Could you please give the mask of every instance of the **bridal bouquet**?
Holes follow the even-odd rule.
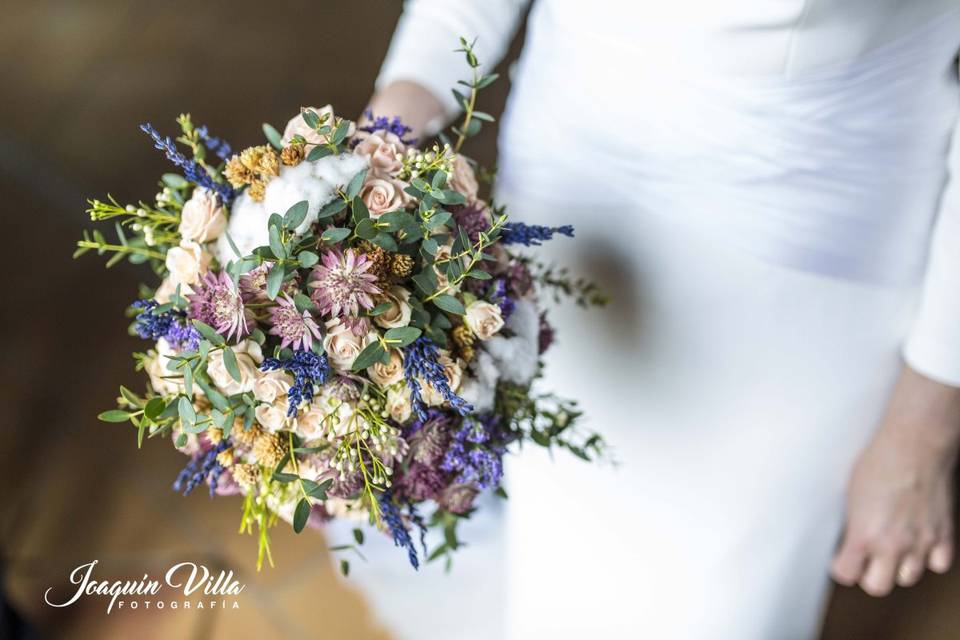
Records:
[[[511,248],[535,246],[557,235],[573,237],[572,227],[525,226],[481,198],[475,169],[459,148],[490,116],[473,109],[477,92],[496,78],[480,74],[470,43],[462,43],[473,77],[457,95],[466,110],[461,124],[426,150],[418,149],[401,120],[367,115],[362,125],[336,116],[331,108],[303,108],[281,134],[269,125],[263,127],[267,142],[238,152],[184,115],[177,119],[182,133],[175,141],[146,124],[141,127],[181,172],[165,174],[155,201],[123,206],[111,198],[89,202],[93,221],[113,220],[118,239],[110,243],[99,230],[84,235],[76,252],[112,253],[108,266],[122,259],[149,265],[160,283],[130,305],[131,332],[150,344],[133,358],[150,380],[144,394],[121,387],[118,408],[99,415],[103,421],[133,423],[140,447],[144,439],[168,436],[189,461],[172,486],[185,495],[204,483],[212,494],[240,494],[244,498],[241,530],[259,535],[258,568],[270,554],[268,530],[281,517],[297,530],[335,518],[356,518],[390,534],[416,568],[422,556],[447,559],[458,548],[457,523],[471,515],[478,492],[501,489],[504,453],[525,443],[564,448],[589,461],[603,451],[599,436],[576,434],[576,403],[530,390],[554,334],[537,300],[537,291],[549,286],[587,303],[601,301],[593,286],[559,277]],[[427,552],[423,533],[432,526],[443,530],[443,544]],[[363,543],[363,529],[356,528],[355,543]]]

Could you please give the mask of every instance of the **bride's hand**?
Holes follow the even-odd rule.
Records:
[[[831,573],[838,583],[849,586],[859,584],[870,595],[885,596],[895,585],[910,586],[918,582],[926,568],[942,574],[950,567],[954,553],[953,474],[960,437],[960,389],[937,383],[906,367],[897,384],[882,425],[856,463],[848,488],[846,526],[842,543],[833,560]]]

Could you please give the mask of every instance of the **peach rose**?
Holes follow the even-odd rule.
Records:
[[[328,410],[319,402],[315,400],[299,412],[294,422],[294,429],[295,433],[308,441],[319,439],[324,435],[325,427],[325,420],[328,414]]]
[[[391,418],[401,424],[410,419],[412,412],[411,393],[409,387],[405,384],[398,384],[387,391],[386,403],[385,407]]]
[[[348,371],[351,367],[357,356],[367,343],[362,336],[357,336],[337,319],[333,319],[326,322],[327,331],[323,341],[323,346],[334,368],[341,371]]]
[[[476,199],[479,186],[473,169],[467,160],[459,155],[453,157],[452,172],[448,181],[448,186],[465,196],[468,201],[472,201]]]
[[[376,219],[385,213],[405,208],[407,200],[404,190],[406,185],[401,181],[395,179],[372,177],[368,177],[359,194],[370,213],[371,218]]]
[[[504,321],[499,307],[486,301],[475,301],[466,308],[466,313],[465,320],[467,325],[474,334],[482,340],[487,340],[496,334],[504,325]]]
[[[170,278],[173,285],[192,285],[198,282],[201,274],[208,269],[211,259],[211,255],[203,250],[197,242],[182,240],[179,245],[168,250],[166,257],[165,264],[170,273]]]
[[[322,124],[329,125],[333,130],[337,126],[335,114],[330,104],[320,108],[306,107],[301,108],[301,113],[290,120],[285,127],[282,139],[283,145],[289,145],[293,139],[295,135],[299,135],[305,139],[307,147],[318,144],[327,143],[327,135],[321,136],[311,127],[307,124],[303,117],[303,112],[309,109],[316,113],[319,117],[327,116]],[[355,124],[351,121],[348,133],[348,137],[353,135],[355,131]]]
[[[255,409],[255,416],[259,424],[268,431],[275,432],[282,430],[287,425],[287,404],[285,400],[281,400],[268,404],[260,404]]]
[[[181,219],[178,230],[183,240],[194,241],[200,243],[208,242],[214,240],[226,229],[227,219],[223,209],[214,193],[206,188],[196,188],[190,198],[184,203],[181,213]]]
[[[373,133],[360,132],[357,137],[361,140],[353,152],[357,154],[368,158],[372,174],[382,177],[392,177],[402,169],[403,165],[400,157],[405,153],[406,147],[399,136],[391,132],[378,131]]]
[[[235,354],[240,375],[240,381],[235,380],[228,371],[224,362],[224,351],[220,349],[211,352],[208,358],[207,371],[210,378],[219,389],[228,395],[252,391],[256,381],[260,374],[258,366],[264,359],[259,345],[251,340],[247,340],[232,348]]]
[[[252,390],[255,398],[259,401],[268,403],[272,403],[277,400],[286,396],[293,383],[292,377],[284,371],[278,370],[273,370],[259,375],[254,382]]]
[[[391,349],[388,365],[378,361],[373,365],[367,368],[367,372],[370,377],[376,384],[385,389],[398,382],[403,378],[403,364],[402,357],[397,349]]]
[[[395,285],[388,288],[381,298],[376,301],[379,303],[389,302],[391,306],[388,310],[374,317],[374,322],[379,326],[387,329],[404,327],[410,324],[412,309],[408,302],[410,297],[410,291],[401,286]]]

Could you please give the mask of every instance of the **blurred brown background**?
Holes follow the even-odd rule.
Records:
[[[96,413],[111,406],[117,383],[142,388],[129,354],[139,344],[126,336],[123,312],[144,272],[123,264],[108,274],[96,256],[71,261],[73,243],[87,224],[84,198],[113,194],[122,202],[153,198],[156,178],[169,166],[136,126],[146,120],[172,135],[177,113],[185,111],[238,148],[262,141],[259,124],[266,120],[279,127],[302,105],[331,103],[348,118],[362,111],[400,10],[399,0],[150,2],[109,0],[62,2],[10,0],[0,6],[0,186],[7,264],[14,265],[0,334],[5,338],[0,395],[5,422],[0,437],[2,504],[0,523],[2,589],[8,603],[42,638],[353,638],[388,638],[391,634],[374,623],[360,593],[338,578],[321,536],[305,534],[296,539],[287,526],[274,529],[276,568],[255,572],[256,540],[236,534],[241,509],[237,498],[208,499],[202,490],[184,499],[169,489],[185,459],[165,442],[149,441],[139,453],[131,426],[98,423]],[[101,599],[56,610],[42,602],[46,587],[64,584],[73,567],[99,558],[98,576],[108,578],[160,573],[172,563],[188,559],[234,570],[246,585],[241,611],[118,611],[106,617]],[[838,589],[831,604],[824,639],[960,639],[960,570],[945,577],[927,576],[919,587],[875,601],[854,590]],[[490,167],[495,160],[495,129],[488,128],[469,151]],[[509,86],[503,80],[488,91],[486,110],[498,114]],[[0,639],[18,624],[7,610],[0,619]]]

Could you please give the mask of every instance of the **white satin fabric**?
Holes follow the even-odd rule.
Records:
[[[542,224],[573,223],[578,240],[554,240],[540,255],[611,286],[614,303],[599,313],[562,307],[552,312],[560,341],[550,354],[544,387],[581,400],[590,424],[613,443],[619,466],[596,468],[559,453],[552,459],[528,447],[509,469],[504,638],[596,637],[784,639],[815,637],[828,586],[827,565],[842,523],[844,487],[852,462],[876,425],[902,361],[901,349],[916,369],[952,384],[960,384],[960,186],[949,177],[960,158],[947,156],[959,104],[954,56],[960,43],[960,10],[945,0],[768,0],[640,2],[536,1],[502,130],[497,195],[517,219]],[[448,83],[464,74],[442,42],[477,32],[479,53],[501,54],[524,3],[507,0],[410,1],[378,83],[412,78],[446,98]],[[427,580],[422,600],[412,586],[402,607],[425,613],[418,625],[389,617],[401,637],[435,638],[429,616],[437,590]],[[440,606],[494,616],[498,600],[467,602],[451,594]],[[454,573],[451,592],[500,577]],[[401,598],[370,583],[372,599]]]

